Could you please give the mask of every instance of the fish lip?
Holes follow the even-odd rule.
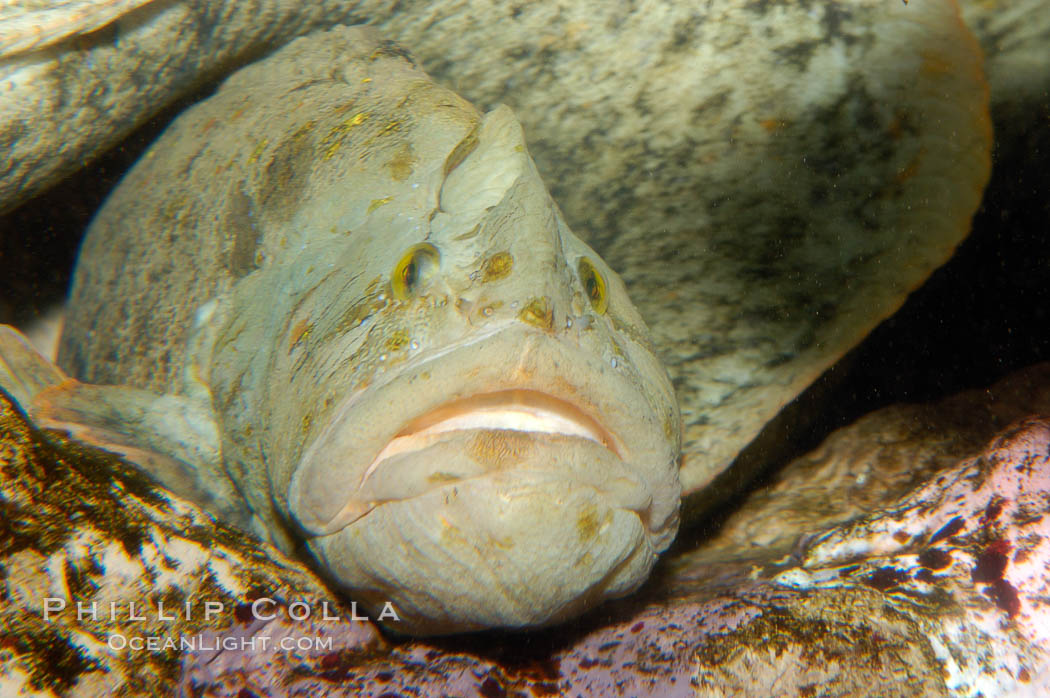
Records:
[[[606,384],[612,382],[621,391],[640,392],[627,377],[609,371],[599,357],[552,334],[518,324],[496,327],[484,333],[406,361],[391,379],[343,399],[315,440],[308,445],[285,490],[288,513],[308,538],[335,534],[382,504],[355,500],[354,494],[366,480],[366,472],[385,446],[412,422],[445,405],[477,396],[514,390],[530,391],[567,405],[585,415],[602,414],[601,431],[606,434],[617,463],[629,471],[631,462],[642,457],[663,456],[664,441],[657,437],[655,428],[640,453],[618,435],[632,422],[657,417],[655,409],[646,410],[646,415],[620,414],[613,420],[607,412],[611,407],[622,413]],[[339,454],[365,454],[341,470],[350,476],[341,503],[335,507],[332,498],[323,499],[320,507],[305,483],[331,481],[312,474],[311,468],[320,467],[326,475]],[[441,397],[416,403],[404,395],[416,381],[429,381],[430,393]],[[369,438],[358,438],[362,413],[375,426]],[[643,482],[652,494],[653,482]],[[669,449],[670,460],[676,455]]]
[[[410,419],[375,457],[364,472],[358,486],[359,491],[375,471],[390,457],[423,449],[427,444],[427,437],[459,431],[502,430],[555,434],[588,439],[600,444],[622,461],[623,447],[619,438],[612,433],[596,418],[576,404],[545,391],[512,387],[501,389],[497,385],[495,389],[448,401]],[[517,427],[510,424],[519,422]]]

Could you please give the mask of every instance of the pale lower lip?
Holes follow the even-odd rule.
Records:
[[[411,421],[380,451],[362,476],[361,485],[387,458],[424,449],[448,432],[472,430],[511,430],[524,432],[557,434],[587,439],[599,443],[622,458],[614,439],[597,421],[570,403],[538,391],[526,390],[508,390],[478,395],[445,404]]]

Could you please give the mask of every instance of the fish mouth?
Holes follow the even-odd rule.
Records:
[[[485,393],[450,401],[412,419],[386,445],[376,456],[364,472],[359,487],[364,486],[372,474],[386,462],[394,457],[421,451],[448,437],[450,432],[489,431],[504,431],[534,434],[547,434],[586,439],[601,445],[622,460],[622,450],[616,438],[597,420],[575,405],[552,395],[535,390],[525,389],[509,389]]]
[[[674,445],[666,437],[666,415],[639,396],[635,378],[565,340],[527,328],[511,327],[406,363],[383,383],[345,398],[284,480],[285,498],[278,502],[307,539],[334,535],[389,504],[412,501],[468,483],[497,498],[523,489],[559,484],[560,491],[590,491],[617,509],[634,511],[650,534],[669,541],[675,529],[679,494]]]

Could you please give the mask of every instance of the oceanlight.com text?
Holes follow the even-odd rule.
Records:
[[[309,651],[318,650],[329,651],[333,649],[333,637],[303,635],[296,637],[286,636],[274,638],[268,635],[244,636],[214,636],[194,635],[174,637],[170,636],[152,635],[147,636],[112,633],[107,637],[107,644],[111,650],[117,651],[150,652],[164,652],[174,650],[182,652],[197,652],[222,650],[231,651],[259,652],[272,651]]]

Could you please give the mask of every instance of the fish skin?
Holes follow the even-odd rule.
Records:
[[[677,470],[680,416],[669,380],[618,277],[567,228],[525,149],[521,128],[505,106],[485,114],[428,79],[403,49],[362,28],[340,28],[306,37],[230,77],[214,96],[181,115],[125,178],[94,222],[82,247],[57,363],[77,381],[124,386],[141,406],[144,392],[168,395],[213,410],[222,463],[195,463],[202,487],[232,481],[242,500],[218,506],[238,512],[231,518],[290,551],[303,539],[334,583],[374,608],[391,599],[401,618],[397,631],[421,634],[552,624],[639,587],[677,530],[681,487]],[[594,439],[484,427],[473,431],[490,446],[466,443],[475,470],[449,473],[425,460],[460,442],[453,437],[370,472],[365,466],[410,420],[448,402],[495,392],[526,403],[546,394],[596,420],[605,435]],[[361,484],[395,466],[439,482],[421,495],[384,504],[360,496]],[[418,292],[403,296],[390,280],[402,256],[426,241],[440,255]],[[593,308],[578,270],[593,267],[605,282],[601,312]],[[509,433],[526,433],[526,446],[509,440]],[[59,412],[53,403],[39,417]],[[41,393],[54,403],[60,392]]]

